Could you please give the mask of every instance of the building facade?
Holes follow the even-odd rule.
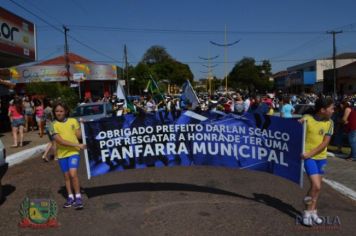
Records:
[[[336,90],[338,94],[345,95],[349,95],[356,94],[356,62],[354,62],[347,65],[343,66],[339,68],[335,71],[336,77]],[[324,82],[323,91],[325,94],[329,94],[333,93],[334,75],[334,70],[332,69],[330,70],[325,70],[324,73]]]
[[[10,81],[16,85],[16,92],[21,93],[26,93],[26,85],[35,82],[58,82],[69,85],[72,87],[77,87],[80,98],[87,98],[108,96],[116,92],[117,74],[117,67],[114,65],[108,65],[96,64],[89,60],[83,57],[73,53],[68,53],[69,75],[66,66],[66,60],[64,56],[60,56],[37,64],[15,66],[8,69],[10,73]]]
[[[320,59],[297,65],[287,68],[288,76],[287,81],[288,79],[286,90],[289,92],[297,93],[302,92],[310,92],[319,93],[324,92],[324,71],[328,70],[333,69],[333,60],[329,58],[327,59]],[[356,53],[345,53],[337,56],[336,59],[336,68],[339,68],[354,62],[356,62]]]

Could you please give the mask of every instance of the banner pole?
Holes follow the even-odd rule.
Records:
[[[88,149],[86,149],[88,148],[84,149],[84,154],[86,165],[88,180],[91,179],[91,175],[89,162],[88,153]],[[84,123],[82,122],[80,122],[82,135],[83,144],[85,144],[86,146],[87,142],[86,144],[86,139],[84,127]]]
[[[306,121],[307,123],[306,119],[303,123],[303,127],[302,144],[302,155],[305,151],[305,147],[306,131]],[[300,187],[303,188],[303,182],[304,178],[303,171],[304,163],[304,159],[301,160],[300,177]]]

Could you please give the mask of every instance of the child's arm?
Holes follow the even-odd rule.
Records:
[[[82,134],[80,126],[78,127],[80,128],[76,129],[75,134],[77,138],[78,139],[80,139],[78,140],[82,139]],[[82,118],[80,118],[79,121],[80,125],[82,123],[84,123],[84,119]]]
[[[344,124],[348,124],[348,118],[351,112],[351,108],[346,108],[344,112],[343,119],[342,117],[342,121]]]
[[[331,136],[327,135],[325,136],[324,137],[322,143],[318,146],[310,151],[302,154],[302,158],[305,159],[311,158],[312,157],[322,152],[328,145],[331,139]]]
[[[80,128],[76,130],[75,134],[78,139],[81,139],[82,137],[81,129]]]
[[[75,147],[81,149],[85,149],[86,147],[86,145],[85,144],[75,143],[65,140],[58,134],[54,134],[53,136],[55,141],[59,144],[64,146]]]

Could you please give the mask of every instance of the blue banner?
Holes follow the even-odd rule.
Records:
[[[88,147],[85,153],[87,164],[88,177],[97,176],[110,172],[149,167],[182,166],[200,165],[221,166],[262,171],[283,177],[302,185],[302,162],[300,157],[303,145],[303,127],[297,120],[277,117],[248,114],[241,116],[211,111],[198,114],[188,110],[174,120],[175,115],[163,112],[134,115],[130,114],[120,117],[107,118],[97,121],[87,122],[83,124],[84,141]]]

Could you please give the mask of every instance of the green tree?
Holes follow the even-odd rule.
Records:
[[[145,53],[143,57],[142,62],[146,64],[154,64],[161,63],[167,60],[171,60],[172,59],[170,55],[168,53],[165,48],[161,46],[156,45],[151,47],[145,52]]]
[[[261,65],[257,65],[254,58],[246,57],[236,63],[229,75],[229,86],[235,89],[247,89],[251,92],[256,90],[263,91],[271,89],[271,82],[269,82],[269,77],[271,74],[271,64],[268,60],[263,61]]]
[[[193,74],[190,69],[189,66],[173,59],[162,46],[153,46],[147,50],[143,57],[141,61],[135,69],[137,71],[136,74],[143,76],[143,73],[148,73],[148,79],[151,75],[159,83],[160,87],[162,86],[165,88],[169,85],[167,84],[181,86],[187,79],[193,82]]]
[[[142,63],[140,63],[135,66],[137,67],[129,67],[129,78],[134,78],[134,80],[130,80],[130,88],[131,94],[141,95],[146,87],[150,74],[150,69],[147,64]]]

